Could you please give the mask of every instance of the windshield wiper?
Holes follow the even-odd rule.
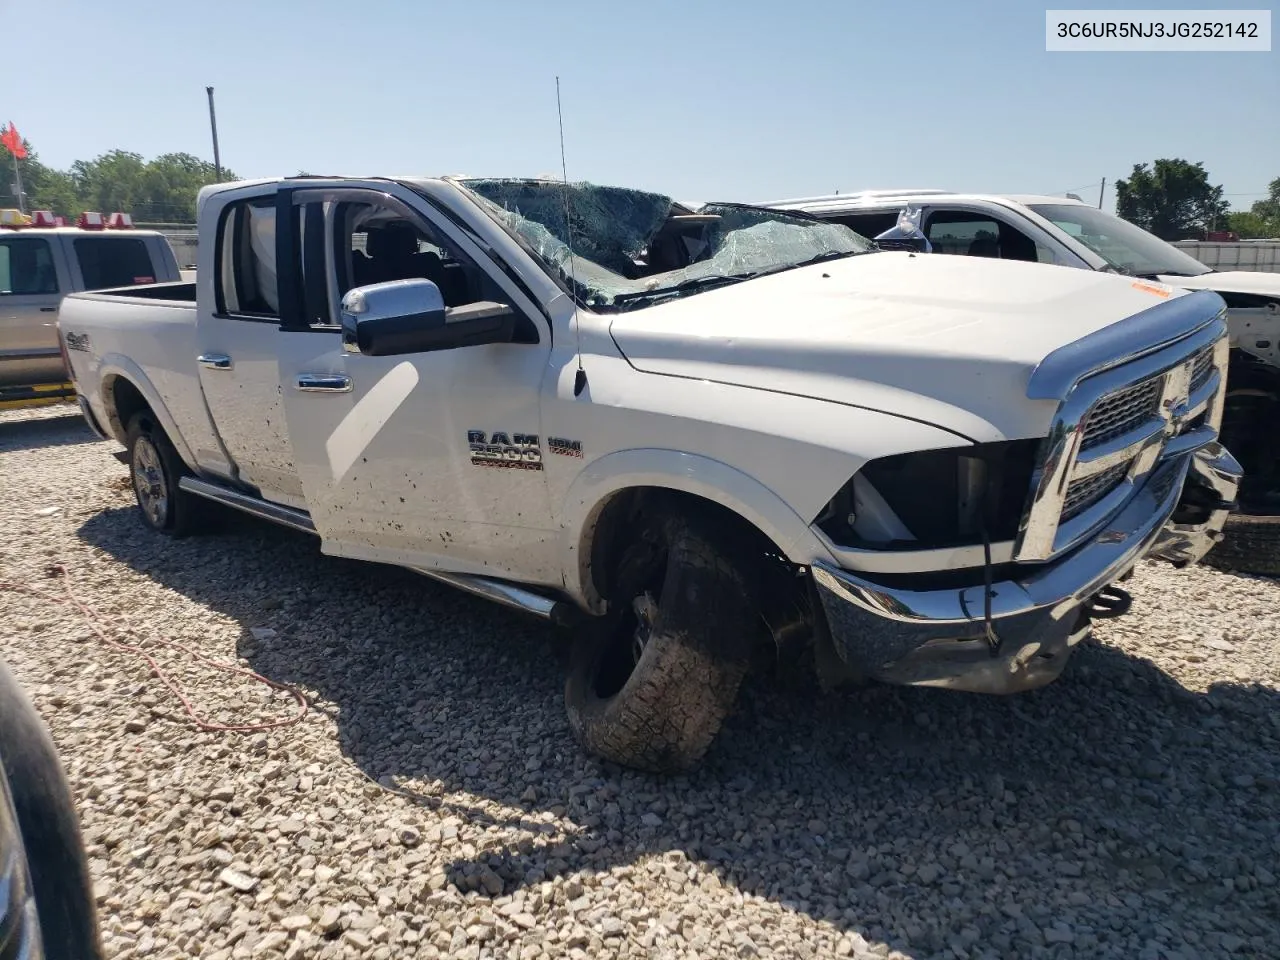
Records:
[[[712,288],[752,278],[758,274],[749,272],[735,275],[711,275],[687,279],[675,285],[619,294],[613,298],[614,305],[664,297],[677,296],[695,290]]]

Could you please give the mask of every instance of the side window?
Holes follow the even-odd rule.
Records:
[[[91,290],[155,283],[155,271],[144,241],[140,239],[109,237],[93,237],[75,239],[73,245],[86,289]]]
[[[1035,262],[1040,259],[1040,252],[1032,239],[1009,224],[979,213],[964,211],[937,211],[930,215],[925,232],[935,253],[995,258]]]
[[[447,238],[422,221],[407,219],[396,210],[374,204],[349,202],[338,204],[334,212],[335,256],[339,298],[354,287],[402,279],[428,279],[439,287],[447,309],[479,302],[505,302],[508,298],[490,276]],[[516,342],[537,342],[536,328],[526,317],[517,321]]]
[[[217,306],[219,313],[276,319],[280,316],[276,276],[276,214],[274,197],[234,203],[224,211],[219,228],[216,274]]]
[[[1000,257],[999,224],[993,219],[977,214],[960,211],[939,211],[931,215],[925,232],[935,253],[988,257]]]
[[[19,238],[0,239],[0,296],[11,295],[43,295],[58,294],[59,287],[51,249],[48,241],[42,238],[31,237]]]

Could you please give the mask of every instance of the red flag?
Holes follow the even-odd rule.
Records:
[[[0,134],[0,144],[3,144],[16,159],[24,159],[27,155],[27,151],[18,132],[11,121],[3,134]]]

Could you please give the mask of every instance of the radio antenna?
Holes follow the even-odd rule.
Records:
[[[563,194],[569,257],[571,296],[574,307],[573,322],[577,363],[574,386],[574,397],[579,396],[587,384],[587,376],[582,362],[579,317],[577,300],[578,292],[576,283],[569,183],[567,175],[567,165],[565,155],[563,120],[560,89],[560,77],[556,75],[556,96],[562,166]]]

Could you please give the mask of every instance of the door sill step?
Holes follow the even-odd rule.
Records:
[[[315,535],[316,530],[310,516],[306,512],[270,502],[237,490],[189,476],[183,476],[179,482],[180,489],[201,497],[281,525]]]
[[[464,591],[559,624],[567,625],[573,620],[574,610],[571,604],[541,594],[509,582],[482,576],[446,572],[420,567],[407,567],[415,572]],[[181,490],[281,525],[312,534],[317,532],[309,514],[303,511],[270,502],[238,490],[186,475],[178,482]]]

